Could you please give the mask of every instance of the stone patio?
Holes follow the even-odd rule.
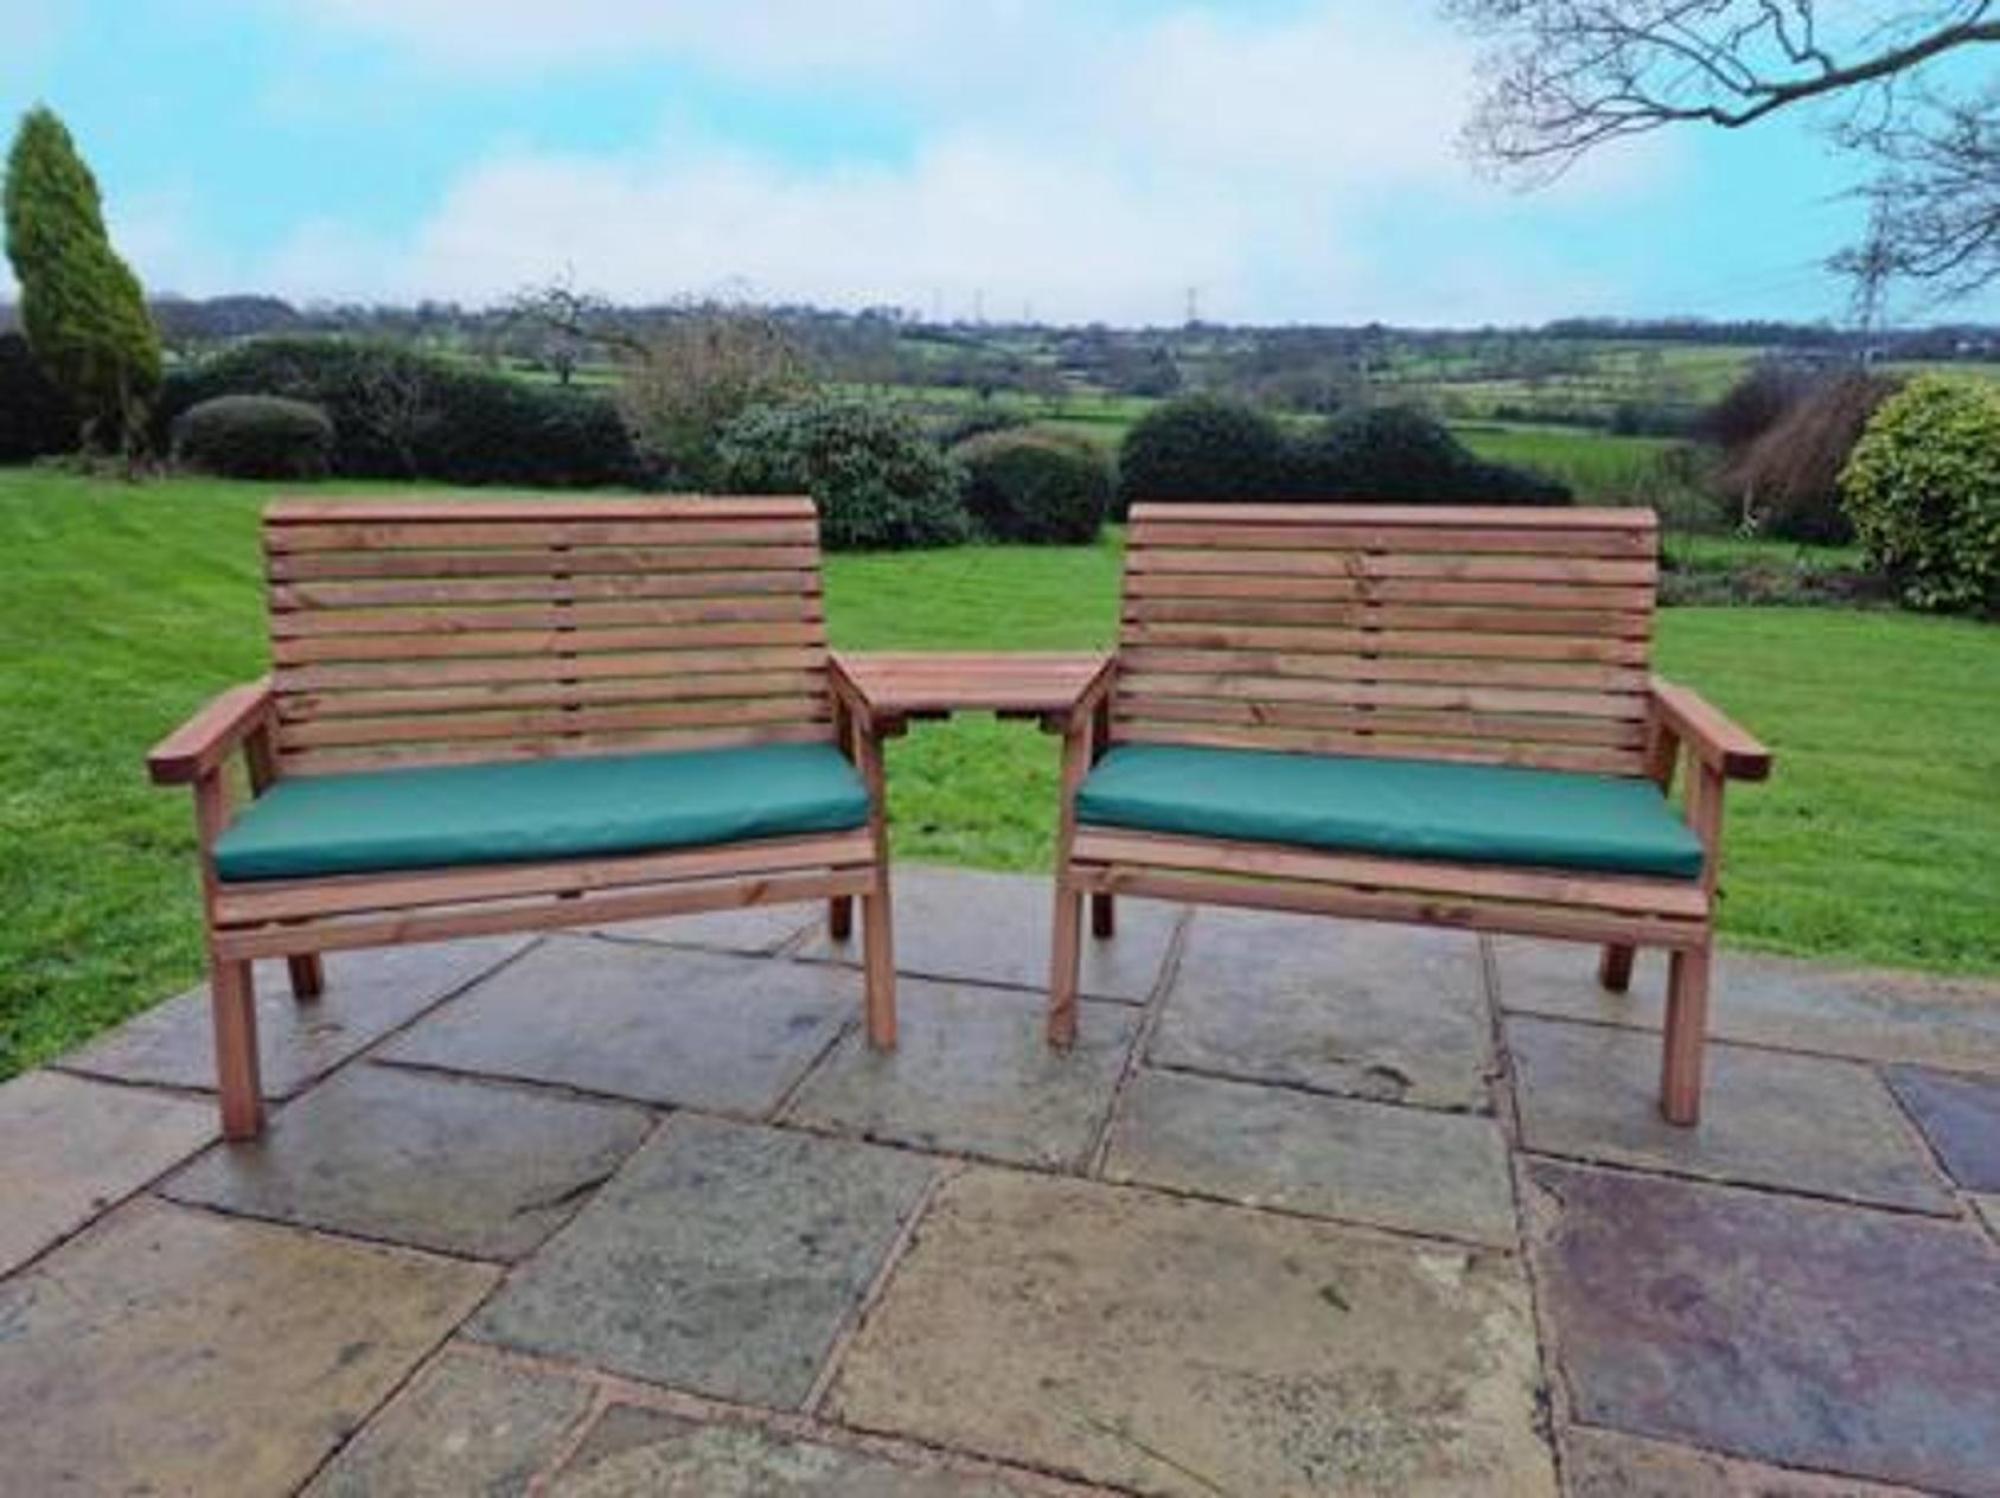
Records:
[[[1116,1493],[1198,1498],[1312,1495],[2000,1495],[2000,985],[1851,972],[1736,954],[1720,959],[1706,1120],[1695,1133],[1666,1128],[1654,1113],[1661,965],[1642,961],[1631,996],[1599,993],[1589,950],[1280,916],[1129,904],[1087,960],[1079,1047],[1057,1057],[1040,1040],[1049,892],[1042,880],[907,868],[897,874],[903,1046],[884,1058],[861,1041],[857,974],[806,907],[330,959],[327,996],[295,1005],[275,968],[262,998],[270,1131],[252,1146],[216,1142],[204,994],[175,998],[49,1069],[0,1085],[0,1489],[25,1493],[498,1494],[1008,1498]]]

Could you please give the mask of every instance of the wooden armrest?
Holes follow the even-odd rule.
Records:
[[[250,734],[267,723],[275,707],[269,676],[224,691],[156,746],[146,758],[152,782],[163,785],[192,783],[216,771]]]
[[[1115,683],[1119,660],[1114,653],[1107,656],[1072,704],[1065,718],[1065,732],[1075,734],[1085,725]]]
[[[1653,709],[1668,729],[1689,746],[1703,761],[1726,778],[1750,781],[1767,780],[1774,758],[1767,747],[1691,690],[1655,675],[1651,684]]]
[[[847,671],[836,654],[829,653],[827,666],[830,689],[851,714],[864,735],[875,736],[876,715],[872,704],[860,686]]]

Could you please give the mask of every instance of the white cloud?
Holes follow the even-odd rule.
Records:
[[[1398,318],[1504,317],[1541,283],[1484,275],[1471,255],[1424,285],[1407,260],[1381,265],[1369,253],[1371,228],[1408,206],[1478,218],[1506,212],[1506,194],[1473,178],[1452,144],[1470,89],[1470,57],[1450,31],[1428,18],[1354,0],[1328,0],[1261,17],[1195,6],[1114,27],[1113,7],[1062,0],[763,0],[759,4],[625,3],[589,0],[282,0],[316,25],[392,43],[443,69],[555,68],[658,55],[825,99],[861,87],[907,106],[928,125],[909,159],[799,164],[677,129],[615,153],[573,156],[504,148],[466,170],[406,239],[369,241],[324,223],[305,226],[262,269],[257,283],[295,295],[492,298],[569,268],[579,283],[626,299],[658,299],[737,288],[755,296],[851,306],[882,302],[967,312],[981,295],[992,314],[1133,321],[1177,321],[1192,285],[1209,315],[1237,319]],[[1537,206],[1633,192],[1662,158],[1654,147],[1566,184]]]

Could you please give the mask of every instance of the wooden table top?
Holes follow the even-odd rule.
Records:
[[[835,652],[835,659],[867,700],[879,721],[892,726],[911,718],[939,718],[960,711],[992,712],[1004,717],[1045,717],[1067,713],[1107,660],[1105,653],[913,653]]]

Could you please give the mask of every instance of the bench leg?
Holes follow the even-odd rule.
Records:
[[[264,1127],[253,975],[248,961],[222,961],[211,958],[210,982],[216,1065],[224,1138],[242,1141],[256,1137]]]
[[[1115,936],[1116,923],[1114,897],[1109,894],[1093,894],[1090,898],[1092,933],[1095,938],[1108,939]]]
[[[1059,873],[1056,880],[1048,1023],[1048,1041],[1051,1046],[1066,1048],[1075,1043],[1078,1021],[1077,997],[1079,984],[1082,903],[1084,896],[1068,885]]]
[[[897,1045],[896,979],[888,878],[885,872],[879,875],[875,887],[862,898],[866,1021],[870,1044],[879,1051],[893,1051]]]
[[[1704,1049],[1711,968],[1711,948],[1706,946],[1676,951],[1671,956],[1663,1049],[1661,1111],[1668,1122],[1691,1127],[1699,1121]]]
[[[287,961],[290,982],[294,998],[298,1000],[315,999],[322,996],[325,990],[325,980],[323,960],[317,953],[291,957]]]
[[[1627,993],[1632,978],[1636,949],[1630,946],[1618,945],[1607,945],[1602,950],[1598,972],[1600,985],[1609,992]]]
[[[835,896],[828,901],[828,929],[830,938],[836,942],[850,940],[853,930],[853,916],[854,898],[850,896]]]

